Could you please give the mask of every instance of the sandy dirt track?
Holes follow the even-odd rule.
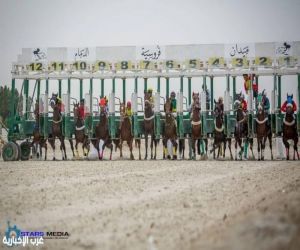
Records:
[[[38,249],[210,249],[300,249],[300,162],[268,161],[263,162],[251,161],[234,162],[228,161],[134,161],[124,160],[99,162],[89,161],[34,161],[9,163],[0,161],[0,224],[1,242],[8,220],[18,225],[21,229],[41,231],[67,231],[72,235],[66,240],[48,240]]]

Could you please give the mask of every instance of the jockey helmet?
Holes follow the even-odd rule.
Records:
[[[171,92],[171,97],[176,97],[176,95],[174,91]]]
[[[127,107],[130,108],[131,108],[131,102],[129,100],[127,103]]]

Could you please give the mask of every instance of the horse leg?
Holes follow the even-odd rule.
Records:
[[[235,160],[237,160],[237,138],[235,138]]]
[[[260,159],[264,161],[264,154],[265,148],[267,137],[264,137],[263,141],[262,150],[262,159]]]
[[[49,142],[52,148],[53,152],[53,160],[56,160],[55,155],[55,138],[53,137],[49,139]]]
[[[155,135],[153,135],[154,147],[154,159],[156,160],[157,146],[157,140],[155,139]]]
[[[273,160],[272,144],[272,135],[270,132],[267,137],[268,137],[269,145],[271,153],[271,160]]]
[[[153,151],[154,137],[152,136],[150,137],[151,141],[150,145],[151,153],[151,159],[153,159]]]
[[[286,159],[289,160],[289,144],[286,138],[284,136],[283,138],[283,142],[285,146],[286,150]]]
[[[138,142],[139,156],[139,160],[141,160],[141,139],[138,139],[137,144]]]
[[[177,150],[178,144],[175,139],[173,139],[171,140],[173,147],[173,160],[177,159]]]
[[[44,144],[45,152],[45,156],[44,160],[47,160],[47,146],[48,148],[46,140]]]
[[[294,140],[294,153],[296,150],[297,157],[299,161],[299,156],[298,149],[297,144],[298,146],[298,138],[297,136]]]
[[[147,159],[148,151],[148,133],[145,133],[145,153],[146,151],[144,159],[145,161]]]
[[[79,158],[78,146],[78,142],[77,139],[75,145],[76,157]]]
[[[70,145],[72,152],[74,158],[75,156],[74,149],[73,142],[72,138],[70,139],[69,140]]]
[[[112,160],[113,144],[111,142],[108,144],[108,148],[110,148],[110,160]]]
[[[133,147],[133,140],[129,140],[131,141],[127,141],[128,147],[129,145],[130,153],[130,159],[133,160],[134,160],[133,151],[132,153]]]
[[[62,137],[60,138],[61,144],[61,146],[60,146],[62,154],[62,158],[63,160],[67,160],[66,150],[65,146],[64,137]]]
[[[253,150],[253,138],[250,138],[249,140],[250,148],[252,155],[252,159],[255,160],[255,158]]]
[[[192,138],[190,138],[191,142],[191,151],[192,149],[191,159],[196,160],[196,147],[195,143],[196,145],[196,140]]]
[[[123,156],[122,151],[122,147],[123,141],[124,140],[120,139],[119,147],[120,151],[120,158],[124,157]]]
[[[228,142],[228,146],[230,153],[231,160],[233,160],[233,157],[231,147],[231,140],[229,137]]]
[[[258,160],[259,162],[261,158],[260,153],[260,148],[261,140],[258,136],[257,141],[257,146],[258,156]]]

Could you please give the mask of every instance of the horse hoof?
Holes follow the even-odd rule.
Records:
[[[53,161],[57,160],[55,159],[57,158],[53,157]]]
[[[167,158],[169,161],[171,158],[171,156],[168,155]]]
[[[175,154],[173,157],[173,160],[177,160],[177,156]]]

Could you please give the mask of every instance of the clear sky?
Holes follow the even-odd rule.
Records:
[[[10,76],[11,64],[21,52],[21,48],[28,47],[52,47],[120,45],[180,44],[203,43],[267,42],[300,40],[300,0],[294,0],[184,0],[151,0],[146,1],[140,0],[44,0],[0,0],[0,85],[10,84]],[[292,83],[285,85],[283,91],[293,91],[296,85],[295,78],[289,78]],[[266,78],[261,81],[263,87],[269,88],[273,79]],[[237,85],[241,87],[242,82],[240,78]],[[224,78],[219,80],[223,87]],[[175,81],[175,91],[179,82]],[[126,96],[130,96],[131,86]],[[193,89],[197,89],[196,85],[193,82]],[[154,78],[149,84],[154,84]]]

